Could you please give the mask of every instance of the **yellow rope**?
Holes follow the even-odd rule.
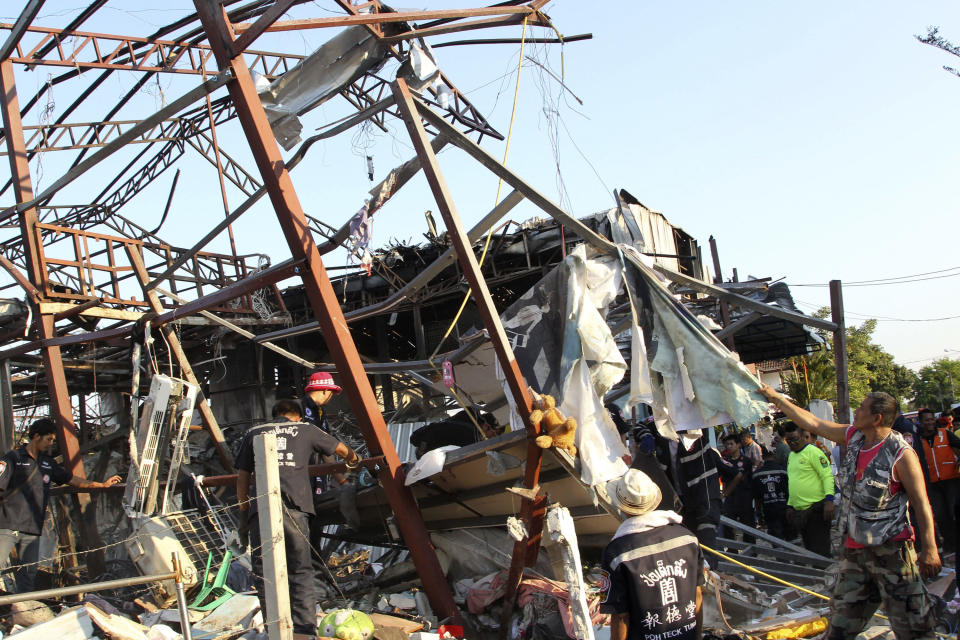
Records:
[[[719,551],[702,544],[698,545],[706,551],[716,555],[731,563],[775,582],[823,600],[829,601],[831,598],[787,581],[767,573],[743,563]],[[939,637],[948,640],[952,640],[953,636],[946,635],[938,632],[933,632]],[[883,620],[889,621],[888,617],[877,612],[872,615]]]
[[[514,123],[519,94],[520,82],[527,25],[527,18],[524,17],[516,84],[510,122],[506,139],[505,150],[502,163],[506,165]],[[460,306],[451,323],[434,351],[427,360],[436,372],[437,368],[432,359],[437,353],[445,340],[449,337],[471,297],[472,289],[468,289]],[[487,235],[482,254],[478,262],[479,266],[483,265],[488,252],[493,232],[492,228]],[[499,203],[503,180],[499,178],[495,204]]]

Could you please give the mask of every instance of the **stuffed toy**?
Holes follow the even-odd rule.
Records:
[[[318,632],[321,637],[336,638],[340,640],[369,640],[374,634],[374,624],[368,615],[360,611],[349,609],[337,609],[325,615],[320,622]]]
[[[530,420],[534,425],[539,425],[542,435],[538,436],[535,441],[538,446],[545,449],[552,447],[566,451],[574,458],[577,454],[577,449],[574,443],[577,424],[575,418],[565,418],[556,407],[555,399],[549,395],[539,395],[531,391],[534,399],[533,404],[534,410],[530,415]]]

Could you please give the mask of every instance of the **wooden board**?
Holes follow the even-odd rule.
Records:
[[[424,628],[423,622],[413,621],[398,617],[380,613],[371,613],[370,617],[376,628],[397,628],[408,634],[418,631]]]

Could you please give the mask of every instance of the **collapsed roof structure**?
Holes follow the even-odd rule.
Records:
[[[530,421],[534,367],[518,363],[516,330],[506,331],[502,314],[583,243],[593,256],[622,257],[625,244],[638,248],[633,268],[666,286],[721,325],[716,334],[747,363],[805,353],[817,343],[804,325],[835,333],[837,358],[844,358],[842,302],[836,286],[833,322],[804,316],[767,280],[723,283],[715,249],[712,281],[697,241],[624,191],[617,192],[617,208],[581,219],[560,207],[480,146],[484,138],[504,139],[436,65],[427,40],[446,34],[522,23],[552,30],[540,42],[576,40],[551,37],[554,27],[543,10],[546,0],[510,1],[484,8],[397,12],[377,0],[360,5],[334,0],[340,15],[281,20],[305,0],[194,0],[196,11],[144,37],[86,32],[83,27],[107,2],[95,0],[60,29],[33,25],[44,1],[29,0],[16,23],[0,25],[0,98],[10,175],[2,189],[7,235],[0,244],[0,263],[9,278],[0,315],[0,445],[8,449],[14,441],[16,419],[49,404],[67,469],[83,478],[89,454],[123,446],[150,381],[139,374],[157,360],[201,391],[195,402],[222,471],[232,472],[231,443],[245,427],[265,417],[268,400],[297,390],[312,369],[336,371],[345,390],[353,423],[435,611],[442,619],[458,613],[428,537],[423,510],[410,488],[386,422],[422,420],[442,414],[460,394],[514,416],[518,430],[510,436],[525,457],[519,513],[528,533],[513,549],[508,600],[539,549],[546,497],[539,487],[579,468],[569,460],[543,462],[544,450],[532,445],[539,427]],[[363,210],[346,221],[307,217],[290,176],[316,143],[368,123],[382,127],[388,118],[403,122],[416,153],[372,188]],[[160,221],[129,220],[122,210],[190,151],[216,167],[225,210],[223,219],[196,233],[192,247],[174,246],[158,235],[172,203],[172,190]],[[369,257],[369,275],[330,277],[323,257],[346,245],[357,252],[358,229],[422,170],[446,230],[432,222],[427,244],[391,246]],[[437,155],[446,145],[457,148],[512,189],[471,229],[463,227]],[[275,265],[256,254],[239,255],[232,226],[266,195],[291,255]],[[45,92],[19,93],[16,70],[61,67],[45,86],[80,85],[74,101],[50,121],[25,124]],[[164,73],[196,77],[195,86],[153,113],[128,114],[125,107],[148,81]],[[341,31],[310,55],[257,51],[253,44],[266,32],[329,28]],[[96,101],[98,88],[114,73],[136,74],[136,85],[97,122],[72,122],[71,113]],[[64,172],[34,193],[30,159],[56,151],[74,155]],[[335,98],[351,105],[353,114],[324,125],[303,140],[302,115]],[[605,320],[621,343],[639,323],[623,289]],[[81,549],[101,547],[88,495],[80,494]],[[109,158],[130,158],[107,184],[84,185],[85,175]],[[525,199],[547,217],[521,225],[506,218]],[[257,169],[247,169],[223,148],[243,137]],[[468,380],[480,362],[487,387],[498,369],[504,380],[487,396]],[[226,231],[232,252],[209,252],[208,244]],[[450,361],[456,383],[441,382],[436,362]],[[242,205],[227,207],[227,184],[244,194]],[[61,194],[89,187],[84,203],[69,202]],[[490,257],[479,263],[474,248],[487,235]],[[107,405],[118,428],[102,432]],[[86,558],[91,575],[102,562],[93,551]],[[301,283],[281,291],[276,284],[293,277]],[[221,375],[210,375],[226,357],[231,363]],[[610,396],[629,391],[629,376]],[[469,289],[469,304],[456,311]],[[88,404],[89,396],[112,401]]]

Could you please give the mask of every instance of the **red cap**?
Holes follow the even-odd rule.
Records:
[[[334,383],[334,381],[330,373],[324,372],[318,372],[313,374],[312,374],[305,389],[306,391],[319,390],[330,390],[337,394],[341,392],[342,388]]]

